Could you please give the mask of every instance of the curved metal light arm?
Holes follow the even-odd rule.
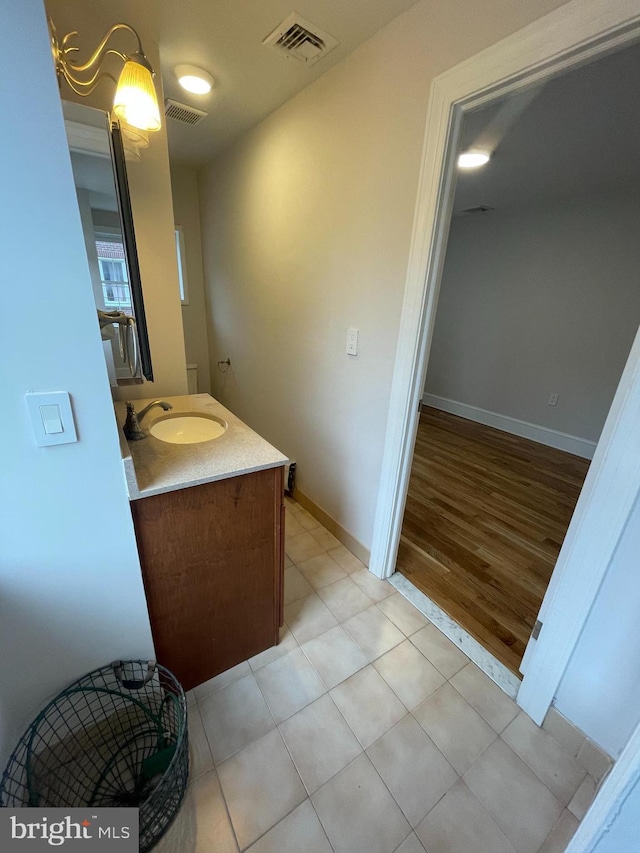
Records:
[[[77,31],[68,32],[59,42],[53,22],[49,20],[53,56],[58,74],[66,80],[72,90],[77,94],[84,97],[90,95],[101,80],[105,77],[117,84],[116,78],[108,72],[101,72],[101,63],[107,55],[115,55],[125,63],[130,57],[145,65],[153,75],[154,73],[144,53],[140,37],[136,30],[128,24],[122,23],[114,24],[106,33],[88,60],[83,63],[76,63],[71,60],[70,55],[78,51],[79,47],[69,46],[69,41],[78,35]],[[137,43],[137,50],[130,56],[107,46],[112,35],[119,30],[127,30],[135,36]],[[81,79],[80,75],[95,68],[95,72],[88,79]]]
[[[123,29],[127,30],[135,36],[138,44],[138,53],[144,56],[141,40],[136,30],[129,25],[124,23],[116,23],[107,32],[99,44],[90,58],[84,64],[77,64],[70,61],[67,57],[67,53],[78,50],[78,48],[72,47],[67,47],[68,40],[74,36],[78,35],[76,30],[64,36],[61,43],[61,53],[67,66],[78,72],[83,72],[91,68],[98,62],[108,53],[115,53],[124,59],[126,58],[123,54],[110,50],[105,51],[105,48],[112,35],[117,31]]]

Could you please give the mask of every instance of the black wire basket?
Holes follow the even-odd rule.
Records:
[[[22,736],[5,769],[0,790],[0,804],[5,807],[139,807],[140,851],[149,851],[169,827],[181,804],[188,780],[187,706],[183,689],[171,672],[156,663],[138,660],[114,663],[89,673],[63,691],[46,706]]]

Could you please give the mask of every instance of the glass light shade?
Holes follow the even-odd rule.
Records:
[[[129,59],[125,64],[119,78],[114,103],[114,111],[119,118],[136,128],[149,131],[158,131],[161,126],[160,116],[156,93],[151,73],[145,66],[133,59]]]

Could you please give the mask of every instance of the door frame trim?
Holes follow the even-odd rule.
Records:
[[[431,85],[421,167],[393,380],[369,569],[381,579],[394,573],[429,353],[455,190],[455,154],[464,112],[509,93],[514,93],[566,70],[575,68],[640,38],[640,15],[636,0],[574,0],[434,79]],[[640,420],[640,333],[633,345],[541,609],[544,628],[538,640],[527,648],[526,668],[517,703],[540,725],[552,702],[636,499],[640,497],[640,444],[636,427]]]

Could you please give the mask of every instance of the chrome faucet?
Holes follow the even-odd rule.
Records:
[[[126,438],[131,441],[141,440],[146,437],[146,432],[140,427],[140,422],[147,413],[154,407],[159,406],[165,411],[172,409],[172,404],[162,400],[157,400],[152,402],[139,412],[136,412],[132,401],[126,401],[127,416],[123,427],[123,431]]]

